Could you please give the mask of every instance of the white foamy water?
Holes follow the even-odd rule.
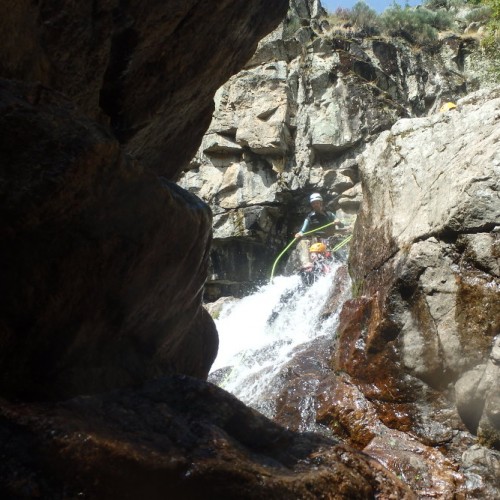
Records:
[[[321,312],[330,293],[335,284],[333,278],[340,264],[334,262],[329,273],[319,279],[310,287],[301,286],[300,276],[276,277],[273,282],[262,287],[255,293],[223,308],[216,323],[219,334],[219,352],[211,371],[212,378],[222,387],[250,406],[259,407],[259,395],[273,383],[273,378],[285,363],[302,348],[306,348],[310,341],[320,336],[332,335],[339,315],[334,313],[326,319],[320,319]]]

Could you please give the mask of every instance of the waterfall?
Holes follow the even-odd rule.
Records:
[[[275,407],[273,399],[275,395],[269,388],[275,388],[279,383],[279,373],[294,357],[299,356],[316,340],[322,338],[327,339],[326,345],[331,345],[337,324],[340,305],[346,297],[347,272],[339,273],[341,268],[345,269],[345,264],[334,259],[327,274],[320,277],[310,286],[304,286],[299,276],[277,276],[272,282],[261,287],[254,293],[244,298],[224,305],[218,317],[215,321],[219,334],[219,353],[212,367],[209,380],[235,395],[246,404],[262,412],[272,419]],[[338,309],[325,315],[325,307],[337,295]],[[304,408],[310,406],[310,402],[303,401]]]

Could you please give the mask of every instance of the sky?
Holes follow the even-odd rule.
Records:
[[[351,8],[358,0],[320,0],[324,8],[331,12],[333,12],[339,7]],[[379,13],[383,12],[387,8],[393,4],[393,0],[365,0],[366,3],[373,9]],[[423,3],[423,0],[399,0],[395,2],[404,7],[407,4],[411,6],[415,6]]]

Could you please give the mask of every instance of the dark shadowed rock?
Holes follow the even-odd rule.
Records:
[[[28,407],[0,401],[0,444],[0,492],[4,498],[20,497],[67,498],[170,498],[189,499],[208,498],[345,499],[384,498],[391,499],[414,498],[413,492],[398,479],[366,455],[318,435],[297,433],[286,430],[245,406],[234,397],[210,384],[185,377],[172,377],[151,383],[139,392],[123,391],[101,396],[82,397],[55,405],[46,404]]]
[[[0,7],[0,31],[5,42],[0,49],[0,76],[38,82],[67,94],[89,116],[109,123],[116,136],[141,163],[172,179],[194,154],[211,119],[214,92],[252,56],[259,39],[273,29],[286,12],[287,0],[266,1],[228,0],[213,1],[177,0],[158,2],[105,0],[97,3],[60,0],[37,2],[7,0]]]
[[[32,398],[58,398],[134,385],[165,373],[184,373],[205,378],[217,350],[217,338],[213,322],[201,306],[201,295],[207,272],[207,257],[211,239],[211,214],[205,203],[169,182],[194,153],[210,120],[215,90],[250,58],[260,38],[275,27],[286,12],[287,2],[208,1],[122,2],[115,0],[93,3],[55,0],[41,3],[6,1],[0,7],[0,32],[5,42],[0,48],[0,76],[4,77],[0,92],[0,205],[1,231],[0,254],[2,258],[0,322],[0,391],[3,395]]]
[[[201,293],[207,270],[206,250],[211,239],[211,214],[202,202],[164,179],[159,178],[123,154],[118,143],[106,129],[95,124],[62,96],[42,86],[4,81],[0,85],[0,217],[1,223],[0,256],[5,265],[1,273],[0,386],[2,394],[16,397],[57,398],[133,385],[163,373],[181,372],[205,378],[216,353],[217,337],[213,323],[201,306]]]

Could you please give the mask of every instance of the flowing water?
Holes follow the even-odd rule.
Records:
[[[294,357],[305,351],[318,338],[328,336],[333,337],[338,319],[338,311],[328,315],[323,314],[326,302],[339,285],[335,277],[342,263],[334,260],[328,273],[321,277],[309,287],[303,286],[299,276],[275,277],[273,282],[263,286],[251,295],[224,306],[216,321],[220,342],[218,355],[213,365],[209,379],[226,390],[232,393],[245,403],[272,417],[274,406],[272,401],[262,401],[266,396],[271,398],[269,388],[277,385],[280,371]]]

